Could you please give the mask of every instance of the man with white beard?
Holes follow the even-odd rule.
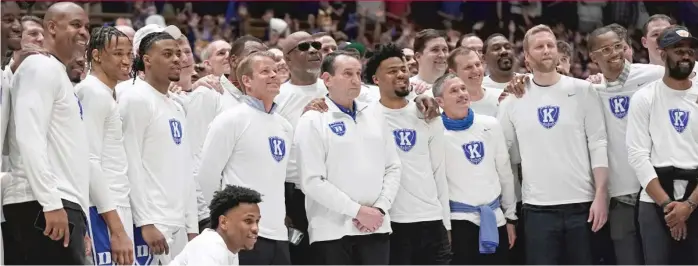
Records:
[[[291,80],[281,85],[280,92],[275,101],[278,105],[278,111],[291,125],[294,129],[306,106],[314,99],[324,97],[327,92],[324,82],[318,78],[320,73],[320,66],[322,62],[320,51],[322,44],[306,32],[299,31],[291,34],[280,44],[291,74]],[[296,152],[290,152],[288,160],[286,180],[289,192],[286,197],[287,201],[287,215],[290,219],[291,226],[307,235],[308,231],[308,220],[305,209],[305,196],[300,189],[300,175],[296,161]],[[309,247],[308,237],[304,237],[298,245],[291,245],[290,250],[292,263],[302,265],[313,264],[313,255]],[[292,151],[297,148],[291,147]]]
[[[508,150],[503,132],[496,118],[475,113],[469,106],[469,92],[464,82],[452,73],[448,73],[435,81],[433,90],[439,104],[444,109],[442,120],[445,128],[444,139],[444,149],[446,153],[446,174],[448,181],[452,230],[451,235],[452,250],[454,254],[453,264],[509,264],[508,251],[513,247],[516,237],[516,197],[514,193],[514,179],[510,167]],[[474,50],[462,48],[478,58],[480,57]]]
[[[529,66],[534,72],[526,94],[522,98],[508,97],[501,104],[498,116],[509,146],[518,141],[522,160],[523,178],[523,207],[526,236],[526,259],[529,264],[556,264],[560,263],[587,264],[592,263],[591,246],[591,233],[597,231],[605,224],[607,217],[607,178],[608,164],[606,144],[606,135],[599,98],[589,82],[563,76],[556,72],[558,57],[555,35],[548,26],[539,25],[529,29],[524,38],[524,53]]]
[[[402,166],[400,185],[393,206],[390,210],[392,232],[390,251],[390,264],[397,265],[423,264],[428,265],[447,265],[450,261],[447,230],[450,230],[450,217],[443,151],[443,123],[438,119],[427,122],[417,116],[420,114],[415,103],[405,99],[409,94],[409,76],[408,69],[401,50],[393,44],[387,44],[379,47],[367,61],[364,75],[371,78],[380,90],[380,100],[372,107],[377,116],[384,117],[388,131],[388,137],[394,140]]]
[[[695,56],[698,45],[698,39],[692,36],[684,26],[670,26],[662,31],[657,39],[657,46],[666,67],[664,77],[648,84],[633,95],[628,119],[627,138],[628,160],[643,188],[638,205],[638,223],[644,249],[645,261],[648,265],[659,264],[680,264],[693,265],[698,264],[698,238],[694,231],[698,228],[698,216],[695,211],[698,206],[698,191],[696,187],[698,171],[698,146],[696,142],[696,118],[689,114],[698,112],[698,84],[688,79],[695,66]]]

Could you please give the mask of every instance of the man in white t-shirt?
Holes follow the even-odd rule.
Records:
[[[561,75],[556,71],[559,56],[554,34],[550,28],[539,24],[528,31],[524,39],[524,51],[526,59],[534,74],[525,95],[520,98],[508,97],[502,101],[498,115],[509,146],[518,141],[524,178],[522,187],[526,242],[526,261],[533,264],[556,264],[564,262],[578,264],[588,264],[592,263],[591,244],[591,233],[597,231],[605,224],[607,217],[607,184],[608,166],[606,136],[601,104],[597,94],[592,88],[591,83]]]
[[[259,230],[260,214],[260,209],[259,205],[262,201],[262,195],[257,191],[244,187],[228,185],[222,190],[215,193],[209,207],[211,220],[211,228],[204,229],[202,233],[187,244],[182,252],[174,259],[170,265],[184,266],[189,265],[239,265],[238,253],[243,250],[250,250],[254,248]]]
[[[663,30],[657,39],[657,43],[666,68],[664,77],[647,85],[634,94],[630,103],[626,142],[628,150],[628,160],[643,188],[638,205],[638,223],[644,251],[645,263],[649,265],[660,264],[679,264],[693,265],[698,264],[698,238],[694,231],[698,228],[698,215],[695,211],[698,203],[698,192],[696,188],[698,172],[698,148],[696,134],[698,130],[695,114],[698,110],[698,85],[689,79],[695,64],[695,54],[698,47],[698,39],[692,36],[685,27],[672,26]]]
[[[440,119],[434,119],[428,122],[418,117],[420,113],[415,103],[406,99],[409,94],[408,68],[401,50],[393,44],[387,44],[379,47],[367,62],[364,76],[371,79],[379,86],[375,90],[380,90],[379,99],[373,103],[373,111],[377,116],[384,117],[387,137],[393,140],[403,167],[399,191],[389,212],[392,220],[391,226],[393,230],[391,237],[390,264],[399,265],[424,264],[429,265],[447,265],[450,261],[447,232],[450,228],[450,215],[448,205],[448,190],[446,182],[443,146],[443,125]]]

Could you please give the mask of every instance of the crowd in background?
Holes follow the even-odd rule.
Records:
[[[310,32],[330,32],[337,42],[359,42],[369,51],[378,44],[394,42],[405,47],[411,47],[416,32],[425,28],[446,30],[451,48],[455,48],[468,37],[473,34],[482,39],[496,32],[505,34],[515,46],[515,54],[522,59],[522,41],[525,31],[532,26],[542,22],[551,26],[559,39],[571,44],[571,75],[582,79],[599,72],[598,66],[591,62],[586,46],[586,35],[598,26],[616,23],[627,27],[630,41],[634,51],[633,62],[648,63],[648,56],[642,42],[642,24],[650,16],[657,13],[668,14],[690,29],[698,29],[698,1],[657,2],[647,1],[443,1],[320,1],[314,2],[276,1],[220,1],[212,2],[146,1],[120,2],[106,1],[92,4],[91,12],[132,14],[105,24],[125,24],[137,29],[147,24],[176,25],[187,35],[193,49],[197,63],[201,62],[201,54],[206,45],[216,40],[232,41],[238,36],[249,34],[264,40],[268,46],[273,47],[288,34],[300,30]],[[51,2],[38,2],[30,8],[37,11],[47,7]],[[525,66],[520,65],[517,72],[526,73]]]

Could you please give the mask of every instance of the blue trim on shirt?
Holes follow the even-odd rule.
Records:
[[[338,107],[340,111],[348,115],[355,121],[356,121],[356,112],[357,108],[356,103],[354,100],[352,103],[352,109],[349,109],[342,106],[338,104],[333,100],[330,98],[331,101]],[[328,97],[329,99],[329,95],[328,93]]]
[[[269,112],[265,111],[264,103],[260,100],[256,98],[246,95],[242,95],[241,99],[247,104],[255,109],[262,111],[262,112],[270,114],[274,112],[277,106],[276,103],[272,103],[272,106]]]

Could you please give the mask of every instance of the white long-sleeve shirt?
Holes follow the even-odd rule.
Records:
[[[0,161],[0,171],[5,172],[5,168],[9,168],[9,159],[7,164],[5,161],[5,138],[10,114],[11,98],[9,97],[12,83],[13,74],[10,68],[11,62],[2,72],[0,92],[0,154],[2,158]],[[6,174],[2,173],[0,175],[0,193],[2,193],[1,189],[5,184],[5,178]],[[2,195],[0,195],[0,222],[5,222],[2,210]],[[0,255],[0,263],[2,263],[2,258]],[[0,245],[2,244],[2,240],[0,240]]]
[[[672,166],[684,169],[693,169],[698,168],[698,120],[694,114],[698,113],[698,84],[694,83],[690,89],[682,91],[670,89],[661,79],[648,84],[635,93],[631,100],[627,128],[627,144],[629,165],[634,169],[638,181],[645,189],[651,180],[658,177],[653,167],[663,167]],[[678,199],[683,197],[687,184],[686,180],[676,180],[674,184],[674,197]],[[650,203],[654,202],[644,189],[640,197],[641,201]]]
[[[132,184],[138,184],[131,187],[131,202],[134,222],[137,227],[150,224],[159,224],[187,228],[187,233],[198,233],[198,225],[195,186],[193,175],[191,152],[189,145],[184,111],[182,107],[167,95],[161,93],[144,81],[118,95],[119,109],[123,122],[124,145],[128,160],[128,177]]]
[[[397,149],[397,153],[402,165],[400,184],[393,206],[390,210],[391,222],[408,223],[443,220],[446,228],[450,231],[450,210],[448,202],[448,191],[445,170],[443,122],[439,119],[434,119],[429,123],[418,117],[419,111],[414,102],[409,102],[405,107],[398,109],[387,108],[378,102],[374,102],[377,115],[384,117],[389,133],[388,138],[392,138],[393,144]]]
[[[601,104],[598,95],[589,82],[562,75],[556,84],[546,87],[541,87],[532,82],[527,84],[526,93],[522,98],[508,97],[501,102],[498,118],[503,129],[509,147],[518,139],[523,175],[523,203],[535,205],[557,205],[592,201],[595,194],[591,169],[599,167],[608,167],[606,135]]]
[[[123,144],[123,136],[121,119],[113,90],[93,75],[87,75],[85,79],[75,87],[83,108],[83,120],[85,124],[90,153],[90,174],[92,182],[107,182],[116,205],[124,207],[130,207],[130,183],[127,176],[127,159]]]
[[[300,86],[294,85],[289,81],[281,85],[280,89],[280,93],[275,99],[275,101],[278,105],[277,112],[287,120],[292,126],[294,130],[301,116],[306,105],[315,99],[324,97],[328,92],[323,80],[318,79],[318,81],[314,84],[306,86]],[[287,168],[287,176],[286,181],[289,182],[294,183],[297,188],[300,187],[300,175],[296,161],[296,153],[292,152],[289,156],[289,160]],[[296,150],[293,146],[291,149]]]
[[[450,200],[476,207],[488,204],[501,196],[501,207],[494,210],[498,226],[506,225],[506,218],[516,220],[516,197],[514,191],[514,177],[511,169],[508,150],[502,129],[496,118],[490,116],[475,114],[474,121],[470,128],[460,131],[445,130],[444,137],[445,141],[446,169]],[[465,213],[458,212],[449,214],[452,220],[466,220],[478,225],[480,224],[480,215],[476,213]]]
[[[205,229],[202,233],[187,244],[182,251],[169,265],[174,266],[183,266],[190,265],[194,266],[203,265],[215,265],[222,266],[239,265],[238,254],[230,252],[223,238],[214,229]]]
[[[641,186],[636,177],[635,173],[628,163],[628,155],[626,143],[626,138],[627,118],[629,111],[629,105],[632,95],[644,85],[661,78],[664,73],[664,67],[655,65],[645,64],[631,64],[629,70],[627,78],[623,84],[609,87],[606,83],[594,85],[601,99],[608,140],[608,150],[609,172],[608,185],[610,197],[614,197],[636,193],[640,190]]]
[[[72,84],[67,76],[65,66],[55,58],[42,55],[32,55],[27,57],[16,71],[11,88],[12,115],[9,122],[7,136],[9,140],[10,161],[12,172],[2,188],[3,204],[19,203],[37,200],[42,206],[45,212],[63,208],[62,199],[79,204],[86,214],[89,206],[90,185],[87,138],[81,116],[82,110]]]
[[[336,240],[349,235],[367,235],[359,230],[353,225],[352,218],[356,217],[361,206],[370,206],[379,208],[386,212],[382,226],[373,233],[391,233],[389,213],[400,185],[401,165],[391,133],[387,132],[383,119],[370,112],[377,112],[363,103],[356,102],[356,114],[355,119],[340,110],[330,99],[326,98],[329,107],[327,112],[307,111],[300,119],[296,128],[294,141],[301,175],[301,188],[306,196],[306,207],[309,225],[310,242]]]
[[[228,80],[225,76],[220,76],[220,82],[225,91],[222,94],[212,89],[204,87],[195,88],[189,95],[189,110],[187,114],[187,120],[190,130],[190,141],[192,145],[194,161],[194,173],[198,172],[202,147],[209,128],[209,125],[215,117],[224,111],[234,107],[242,103],[241,98],[244,94]],[[205,194],[204,199],[208,202],[212,200],[212,195]]]
[[[267,113],[259,100],[243,95],[245,103],[225,111],[216,117],[211,124],[203,146],[201,166],[196,178],[206,192],[212,194],[227,185],[235,185],[250,188],[260,192],[263,196],[260,206],[261,216],[259,235],[264,238],[281,241],[288,241],[288,232],[284,222],[285,216],[285,206],[284,183],[286,176],[286,169],[291,143],[293,139],[293,131],[291,126],[285,119],[275,112]]]

